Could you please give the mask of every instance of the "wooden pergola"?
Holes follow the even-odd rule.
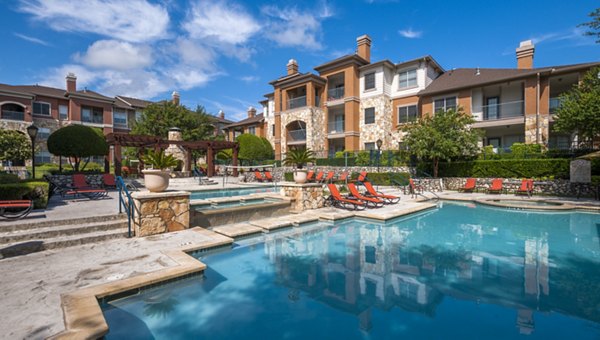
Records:
[[[170,145],[177,145],[186,149],[188,168],[191,163],[191,151],[196,150],[205,150],[207,154],[207,176],[212,177],[215,171],[214,164],[216,152],[227,149],[232,149],[232,165],[237,166],[238,162],[239,145],[237,142],[221,141],[208,141],[204,140],[198,141],[179,141],[164,139],[156,136],[142,135],[131,135],[127,133],[110,133],[105,137],[108,145],[114,146],[115,165],[114,163],[115,175],[121,176],[121,147],[134,147],[138,148],[138,155],[141,148],[145,148],[164,149]],[[235,167],[232,175],[237,176],[239,171]],[[184,171],[191,171],[191,169],[184,169]],[[140,163],[143,165],[141,158]]]

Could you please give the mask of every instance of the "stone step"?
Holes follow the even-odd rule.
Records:
[[[10,224],[0,224],[0,232],[9,232],[21,230],[27,230],[57,226],[78,225],[99,222],[106,222],[126,219],[126,214],[113,214],[111,215],[104,215],[87,217],[70,219],[64,219],[40,221],[27,220],[27,219],[20,221],[16,221]]]
[[[118,220],[106,221],[81,224],[58,226],[51,226],[47,227],[23,230],[19,230],[7,232],[0,232],[0,244],[4,244],[17,242],[21,242],[29,240],[34,240],[47,239],[56,237],[90,233],[100,231],[106,231],[127,228],[127,220],[120,219]]]
[[[113,239],[123,238],[127,237],[127,228],[121,229],[98,231],[90,233],[56,237],[47,239],[39,239],[22,242],[17,242],[2,246],[0,249],[0,259],[10,257],[19,256],[52,249],[63,248],[86,244],[95,243]]]

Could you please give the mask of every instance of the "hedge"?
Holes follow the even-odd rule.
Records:
[[[367,177],[369,181],[375,185],[382,185],[389,186],[394,185],[392,179],[396,182],[402,184],[407,184],[410,177],[410,173],[385,173],[368,173]],[[284,181],[293,181],[293,172],[284,172]],[[350,177],[353,181],[358,178],[359,174],[358,172],[353,172]]]
[[[346,159],[342,158],[317,158],[315,162],[317,166],[346,166]],[[347,166],[354,166],[355,164],[355,158],[351,157],[347,157]]]
[[[500,160],[480,160],[465,162],[439,163],[439,177],[489,177],[512,178],[537,178],[542,177],[569,178],[570,168],[570,159],[504,159]]]
[[[38,209],[46,207],[48,202],[49,186],[48,182],[31,180],[32,181],[25,181],[17,183],[5,184],[0,184],[0,200],[13,200],[32,199],[34,203],[34,208]]]
[[[8,173],[0,173],[0,184],[11,184],[19,182],[19,178],[17,175]]]

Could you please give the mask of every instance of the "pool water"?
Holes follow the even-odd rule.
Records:
[[[564,204],[559,202],[554,202],[535,200],[515,200],[503,199],[500,199],[496,200],[489,200],[495,203],[514,204],[514,205],[535,206],[559,206]]]
[[[268,193],[277,191],[273,186],[264,186],[260,187],[238,188],[219,189],[211,190],[195,191],[191,192],[190,200],[199,199],[208,199],[213,198],[224,197],[243,196],[256,193]]]
[[[206,204],[196,205],[192,207],[197,211],[214,210],[227,208],[238,207],[267,203],[281,202],[282,200],[274,198],[257,198],[251,199],[240,200],[225,202],[221,202],[213,204]]]
[[[208,265],[204,277],[198,276],[144,290],[140,294],[101,303],[110,329],[106,339],[396,339],[479,339],[483,338],[598,339],[600,335],[600,214],[508,210],[481,205],[444,203],[443,207],[385,223],[356,219],[340,221],[333,224],[322,222],[299,230],[265,236],[263,242],[240,245],[231,250],[214,253],[201,253],[196,256]]]

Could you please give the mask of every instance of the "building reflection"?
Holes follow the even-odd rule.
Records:
[[[480,225],[467,224],[444,229],[442,224],[429,216],[412,219],[408,223],[382,224],[348,221],[323,231],[301,231],[293,237],[267,239],[264,249],[275,269],[279,282],[337,309],[356,315],[359,327],[367,332],[372,328],[371,315],[373,308],[389,310],[397,306],[407,311],[433,316],[437,307],[445,297],[507,307],[515,310],[515,323],[521,334],[531,334],[535,329],[534,311],[556,311],[599,322],[597,289],[590,291],[591,301],[571,308],[564,308],[565,304],[572,306],[573,294],[585,294],[585,286],[598,287],[598,275],[582,278],[577,271],[599,272],[600,257],[596,217],[590,215],[586,221],[580,215],[566,214],[560,218],[578,220],[564,222],[566,227],[560,230],[528,226],[537,214],[524,214],[520,220],[507,227],[511,221],[494,221],[492,217]]]

